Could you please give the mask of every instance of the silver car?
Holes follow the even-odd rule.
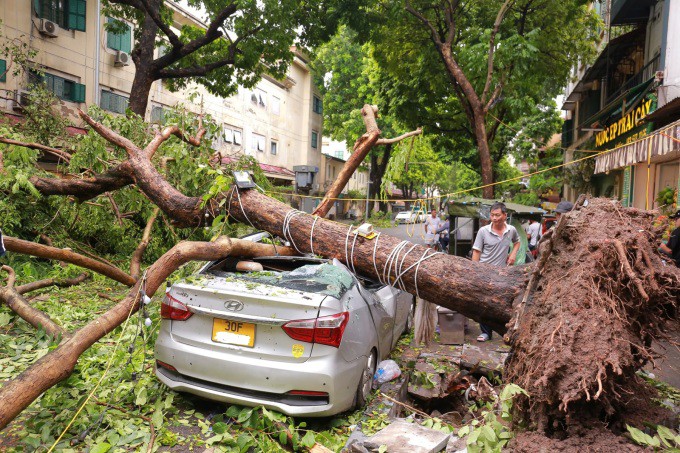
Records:
[[[339,262],[314,258],[277,256],[250,259],[247,263],[232,257],[208,263],[196,275],[173,285],[167,292],[161,307],[162,323],[155,347],[156,373],[159,380],[172,389],[219,401],[249,406],[261,405],[293,416],[329,416],[364,404],[370,392],[377,362],[389,355],[411,319],[413,296],[394,288],[358,278]],[[237,267],[259,268],[263,271],[237,272]]]

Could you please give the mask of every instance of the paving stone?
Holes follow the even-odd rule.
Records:
[[[417,424],[406,422],[400,418],[368,439],[368,443],[379,446],[385,445],[389,453],[433,453],[441,451],[447,444],[450,435],[437,430],[430,429]]]
[[[480,372],[485,374],[489,372],[501,372],[503,368],[503,364],[508,354],[507,352],[500,352],[504,350],[486,348],[470,344],[463,345],[463,349],[460,361],[460,366],[466,368],[472,368],[476,367]]]

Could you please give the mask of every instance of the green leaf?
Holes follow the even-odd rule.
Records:
[[[111,447],[111,444],[105,442],[96,445],[90,449],[90,453],[105,453],[109,451]]]
[[[379,450],[378,448],[378,453],[386,453],[387,451],[387,446],[385,445],[380,445]]]
[[[222,422],[217,422],[219,423],[215,423],[212,427],[214,433],[221,434],[226,433],[228,426],[226,423]]]
[[[285,446],[287,443],[287,435],[285,431],[281,431],[279,434],[279,443],[283,446]]]
[[[307,431],[306,433],[300,441],[300,445],[307,447],[311,447],[316,443],[314,433],[311,431]]]
[[[4,326],[8,324],[11,320],[11,316],[7,313],[0,313],[0,326]]]
[[[137,391],[135,403],[137,406],[141,406],[145,404],[146,404],[147,400],[148,400],[146,387],[142,387]]]

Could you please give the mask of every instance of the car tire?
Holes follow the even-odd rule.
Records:
[[[357,409],[364,406],[372,390],[373,378],[375,374],[377,365],[377,353],[375,349],[372,349],[366,360],[358,385],[355,399],[356,403],[355,406]]]

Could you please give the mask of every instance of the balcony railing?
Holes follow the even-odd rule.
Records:
[[[604,105],[608,105],[613,100],[630,89],[654,77],[655,73],[659,69],[660,55],[657,55],[649,62],[636,74],[630,78],[611,94],[607,98]]]

